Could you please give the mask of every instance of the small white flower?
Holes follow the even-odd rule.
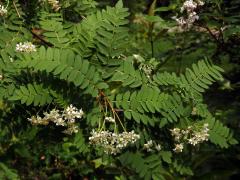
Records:
[[[193,115],[197,115],[197,108],[195,107],[193,107],[191,114],[191,115],[195,116]]]
[[[79,127],[75,125],[73,125],[67,128],[67,129],[63,131],[63,133],[71,135],[74,133],[78,133],[79,131]]]
[[[198,144],[199,143],[197,139],[193,137],[193,138],[188,139],[188,143],[194,146]]]
[[[171,18],[175,20],[176,20],[177,24],[181,27],[186,26],[187,22],[187,21],[184,17],[180,17],[178,18],[174,16],[174,17]]]
[[[154,148],[156,151],[160,151],[161,149],[161,145],[159,144],[155,144],[157,143],[152,140],[148,140],[150,141],[146,141],[148,142],[144,144],[143,149],[144,149],[148,152],[150,152],[154,151]]]
[[[183,151],[183,147],[184,148],[182,143],[178,144],[175,144],[175,148],[172,150],[177,153],[178,153]]]
[[[80,118],[78,119],[82,118],[83,114],[84,114],[81,108],[80,110],[79,110],[71,104],[71,105],[66,108],[63,113],[64,118],[70,122],[73,122],[73,119],[78,118]]]
[[[198,7],[199,6],[203,6],[205,3],[203,1],[199,0],[197,0]]]
[[[0,80],[3,80],[3,76],[4,75],[0,74]]]
[[[181,131],[179,128],[175,128],[171,130],[169,131],[171,131],[171,135],[174,136],[175,141],[179,141],[180,140],[182,136]]]
[[[7,10],[4,6],[0,5],[0,16],[5,16],[6,15],[8,11]]]
[[[203,127],[206,128],[208,128],[209,124],[208,123],[204,123]]]
[[[183,12],[185,10],[188,12],[192,12],[193,11],[197,8],[198,4],[192,0],[187,0],[187,2],[186,0],[181,8],[181,12]]]
[[[53,122],[58,126],[66,126],[66,124],[62,117],[58,117],[60,118],[55,119]]]
[[[159,144],[158,143],[155,147],[155,148],[157,151],[161,151],[161,145]]]
[[[43,118],[41,118],[41,117],[37,115],[38,116],[33,116],[30,118],[26,118],[34,125],[48,125],[49,123],[49,121],[47,119]]]
[[[191,12],[188,16],[188,23],[191,24],[192,24],[199,19],[199,17],[196,12]]]
[[[115,123],[115,119],[111,117],[105,117],[105,121],[112,123]]]
[[[14,62],[13,58],[10,56],[9,55],[10,62]]]
[[[149,152],[153,151],[152,146],[153,148],[153,142],[154,141],[151,140],[147,141],[146,145],[145,143],[144,145],[144,149],[148,150],[146,151]]]
[[[55,12],[59,11],[61,7],[59,3],[59,1],[55,0],[48,0],[48,2],[52,7],[52,8]]]

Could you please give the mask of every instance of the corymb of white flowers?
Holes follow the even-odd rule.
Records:
[[[47,112],[43,112],[44,116],[43,118],[37,115],[38,116],[33,116],[30,118],[27,119],[34,125],[47,125],[51,122],[52,122],[57,126],[63,126],[68,128],[63,131],[63,132],[70,135],[78,132],[79,128],[76,124],[75,121],[77,119],[81,119],[84,113],[83,113],[82,109],[78,109],[72,105],[70,105],[62,111],[56,110],[57,109],[52,109],[49,113]]]
[[[103,117],[99,118],[98,129],[94,129],[91,131],[91,135],[89,138],[89,143],[94,146],[101,149],[105,153],[109,155],[115,155],[120,152],[125,148],[130,145],[135,143],[136,141],[140,139],[140,135],[135,133],[133,130],[129,132],[126,129],[122,121],[118,115],[112,104],[105,94],[103,92],[99,92],[99,97],[97,98],[99,105],[101,113],[102,111]],[[119,129],[118,125],[120,125]],[[114,126],[114,131],[113,129]]]
[[[1,5],[0,6],[0,16],[5,16],[7,13],[8,12],[6,7],[5,7]]]
[[[19,52],[25,52],[29,53],[32,52],[36,52],[36,46],[34,45],[30,42],[22,42],[24,43],[21,42],[17,44],[16,45],[16,51]]]
[[[195,21],[196,21],[200,18],[199,17],[196,12],[197,8],[204,5],[204,2],[200,0],[186,0],[183,4],[180,10],[182,12],[180,13],[186,12],[187,17],[182,16],[178,18],[175,15],[173,18],[177,23],[183,30],[189,30],[187,29],[191,28]]]
[[[184,148],[184,144],[189,144],[193,146],[195,146],[199,144],[205,142],[203,141],[208,141],[209,136],[209,132],[208,123],[205,123],[201,125],[190,126],[186,129],[182,129],[176,128],[170,130],[171,132],[171,134],[174,138],[175,143],[176,141],[175,148],[172,150],[177,153],[182,152],[183,148]]]
[[[91,137],[89,137],[90,144],[98,146],[102,148],[106,154],[111,154],[116,155],[116,154],[121,152],[121,150],[128,146],[128,145],[133,144],[139,139],[140,139],[140,135],[137,134],[133,131],[129,132],[117,133],[111,132],[107,130],[108,131],[97,131],[93,130],[91,133]]]

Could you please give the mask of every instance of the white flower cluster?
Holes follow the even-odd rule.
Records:
[[[185,10],[190,13],[194,11],[195,11],[196,7],[197,9],[198,4],[195,2],[193,1],[195,0],[188,0],[184,2],[182,7],[181,8],[181,12],[185,12],[183,11]]]
[[[184,143],[179,143],[181,144],[175,144],[175,148],[172,150],[177,153],[178,153],[182,152],[184,147],[183,144]]]
[[[192,137],[188,139],[188,143],[194,146],[205,141],[208,141],[209,136],[209,132],[208,134],[209,130],[207,122],[206,124],[204,124],[202,129],[200,131],[196,131],[192,133]]]
[[[27,119],[33,124],[36,125],[48,125],[50,121],[51,122],[55,123],[58,126],[63,126],[68,128],[62,132],[69,134],[77,133],[78,131],[78,127],[75,123],[75,119],[78,118],[78,119],[82,118],[83,114],[84,114],[81,108],[79,111],[77,108],[72,105],[71,105],[69,106],[61,112],[58,110],[54,109],[49,112],[44,112],[44,116],[43,118],[39,116],[33,116],[30,118]]]
[[[146,141],[148,142],[144,144],[144,148],[147,152],[151,152],[155,150],[160,151],[161,149],[161,145],[160,144],[156,144],[154,141],[150,140],[148,141]]]
[[[6,15],[8,11],[7,10],[4,6],[0,5],[0,16],[5,16]]]
[[[105,120],[106,122],[115,123],[115,119],[111,117],[105,117]]]
[[[91,136],[89,138],[90,144],[98,146],[102,148],[106,154],[111,154],[115,155],[130,144],[134,144],[139,138],[140,140],[140,135],[134,133],[136,132],[133,131],[129,132],[117,133],[111,132],[107,130],[108,131],[100,131],[98,132],[94,130],[91,132]]]
[[[63,115],[61,115],[65,118],[64,119],[71,123],[74,123],[75,122],[75,118],[80,118],[78,119],[82,118],[83,114],[84,114],[81,108],[79,111],[77,108],[72,105],[71,105],[69,106],[63,111]]]
[[[19,42],[21,43],[16,44],[16,51],[19,52],[27,52],[28,53],[37,51],[36,50],[35,44],[34,46],[31,42],[23,42],[25,43]]]
[[[154,68],[152,65],[144,64],[140,64],[139,69],[143,71],[145,73],[148,78],[150,78],[151,75]]]
[[[48,125],[49,124],[49,120],[44,117],[44,118],[41,117],[37,115],[38,116],[32,116],[31,118],[27,118],[29,122],[30,121],[33,125]]]
[[[177,18],[176,16],[172,18],[178,23],[178,24],[182,29],[187,30],[192,27],[193,23],[199,19],[199,17],[196,12],[196,9],[199,7],[204,5],[204,2],[200,0],[186,0],[181,8],[181,10],[182,14],[185,10],[187,14],[187,17],[181,17]]]
[[[149,79],[151,75],[153,70],[154,70],[154,66],[153,65],[149,63],[150,64],[146,64],[144,58],[137,54],[133,54],[133,56],[139,64],[138,68],[144,72]]]
[[[59,3],[59,1],[55,0],[48,0],[48,2],[52,7],[52,8],[55,12],[59,11],[61,7]]]
[[[3,80],[3,76],[4,75],[0,74],[0,80]]]
[[[171,134],[174,138],[174,140],[178,143],[176,144],[175,145],[175,149],[174,147],[173,151],[178,152],[182,152],[184,145],[184,143],[190,144],[194,146],[205,141],[208,141],[209,136],[209,132],[208,123],[206,123],[202,125],[201,128],[189,126],[188,128],[184,130],[184,129],[175,128],[171,130]]]

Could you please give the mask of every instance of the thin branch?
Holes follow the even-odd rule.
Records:
[[[43,39],[42,37],[35,33],[36,32],[31,31],[31,32],[33,35],[35,37],[45,44],[50,47],[51,47],[55,46],[51,43]]]
[[[13,4],[15,9],[17,13],[19,18],[21,18],[21,16],[16,6],[15,1],[13,1]]]
[[[151,55],[153,59],[154,56],[154,47],[153,34],[154,23],[151,23],[149,29],[149,33],[148,31],[149,34],[151,46]]]
[[[218,44],[222,44],[221,43],[219,40],[212,32],[209,28],[210,27],[205,26],[204,27],[209,33]]]
[[[213,34],[211,30],[208,26],[197,23],[196,22],[195,26],[205,29],[216,42],[217,44],[221,44],[221,43],[217,37]]]

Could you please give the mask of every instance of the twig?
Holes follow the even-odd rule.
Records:
[[[49,47],[53,47],[54,45],[51,43],[45,40],[40,36],[34,32],[32,30],[31,32],[34,36],[35,37],[41,41],[45,44],[49,46]]]
[[[197,23],[196,22],[195,26],[199,26],[198,27],[206,29],[206,30],[216,42],[217,44],[221,44],[221,43],[217,37],[213,34],[211,30],[208,26]]]
[[[151,53],[153,59],[154,55],[154,46],[153,37],[153,33],[154,23],[151,23],[150,25],[149,32],[151,47],[151,51],[152,55]]]
[[[104,100],[107,104],[105,105],[108,105],[110,108],[115,118],[116,117],[117,118],[124,131],[126,132],[126,129],[121,121],[121,120],[117,113],[113,107],[110,101],[109,100],[101,90],[100,95],[101,96],[105,97],[104,98]]]
[[[214,39],[218,44],[222,44],[221,43],[219,40],[212,32],[209,28],[210,27],[205,26],[204,27]]]
[[[17,13],[19,18],[21,18],[21,16],[16,6],[15,1],[13,1],[13,4],[15,9]]]

